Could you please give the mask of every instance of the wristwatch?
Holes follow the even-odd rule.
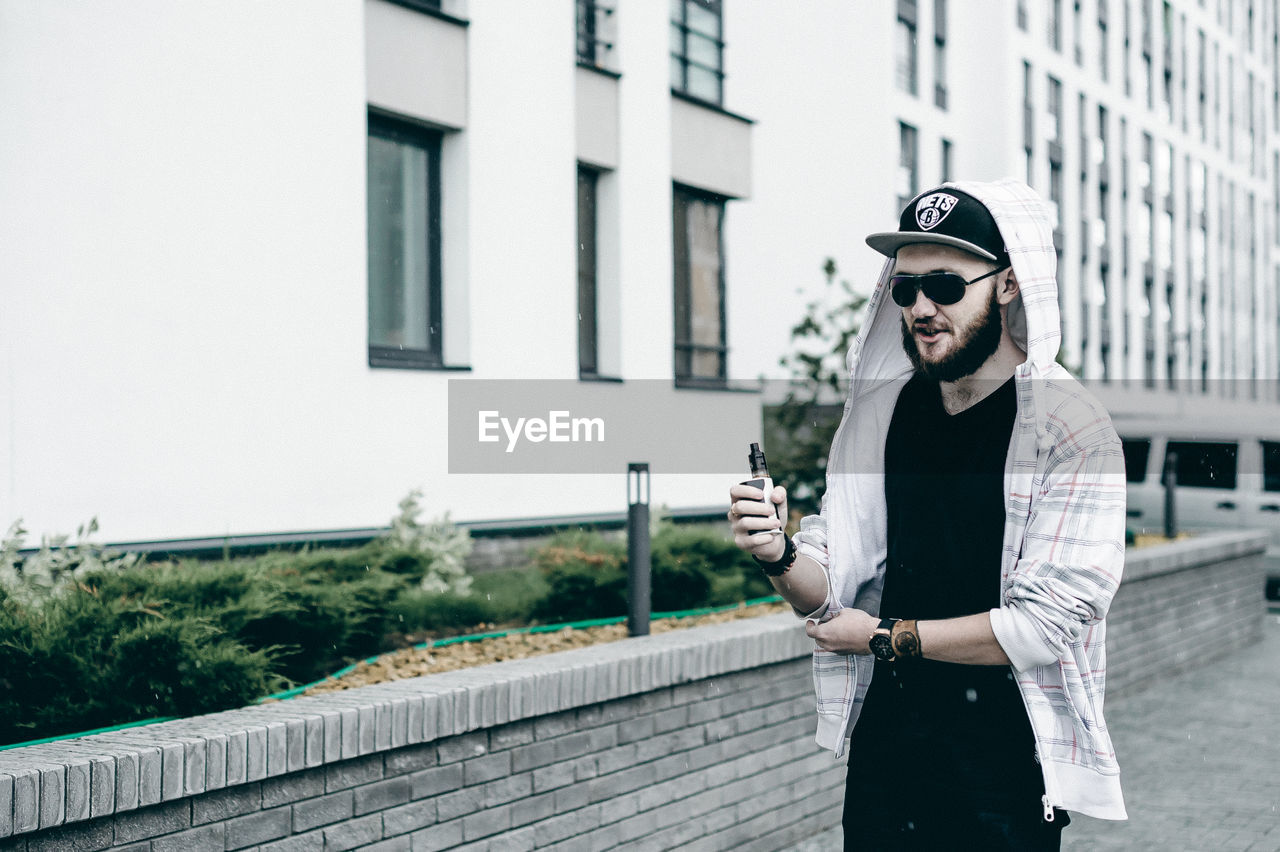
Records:
[[[882,619],[870,638],[868,643],[870,650],[877,660],[887,662],[895,661],[896,655],[892,644],[891,635],[893,626],[899,619]]]

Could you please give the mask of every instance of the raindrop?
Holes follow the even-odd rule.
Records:
[[[972,688],[968,688],[966,691],[966,700],[971,703],[976,703],[978,699],[978,695],[976,690]]]

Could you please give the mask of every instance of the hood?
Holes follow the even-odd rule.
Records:
[[[965,192],[981,201],[992,214],[1004,239],[1021,292],[1008,309],[1009,328],[1014,339],[1028,354],[1028,362],[1041,365],[1053,364],[1059,350],[1061,337],[1056,270],[1057,258],[1048,206],[1034,190],[1018,179],[1005,179],[995,182],[952,182],[941,185]],[[848,354],[847,361],[854,388],[879,380],[900,378],[911,373],[911,365],[901,346],[900,311],[887,294],[887,282],[895,261],[888,259],[882,269],[869,305],[868,318]]]

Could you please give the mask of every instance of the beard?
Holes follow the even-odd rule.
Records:
[[[1002,333],[1002,322],[997,298],[994,292],[984,314],[976,318],[966,327],[955,334],[956,344],[953,350],[941,360],[936,362],[925,362],[921,356],[911,327],[903,318],[902,323],[902,345],[915,370],[936,381],[950,383],[973,374],[995,353],[999,346]]]

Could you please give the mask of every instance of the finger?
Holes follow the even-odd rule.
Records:
[[[740,516],[764,516],[775,515],[775,509],[769,504],[761,500],[744,499],[731,504],[730,511]]]
[[[744,532],[758,532],[774,530],[780,528],[780,523],[776,516],[742,515],[733,522],[736,530]]]
[[[730,494],[731,500],[747,500],[763,502],[765,498],[764,492],[758,488],[740,483],[733,485],[730,489]]]

